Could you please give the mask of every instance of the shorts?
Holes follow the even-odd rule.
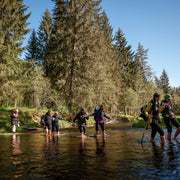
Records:
[[[17,126],[18,125],[18,121],[11,121],[11,125],[16,125]]]
[[[52,125],[50,123],[46,122],[45,123],[45,129],[51,130],[52,129]]]
[[[101,130],[104,131],[105,129],[105,123],[103,123],[105,122],[101,123],[98,121],[96,121],[96,131],[99,131],[99,124],[101,126]]]
[[[59,126],[59,124],[52,124],[52,132],[56,132],[55,131],[59,132],[60,131]]]
[[[85,135],[86,133],[86,125],[80,124],[78,126],[81,134],[83,131]]]
[[[177,129],[178,127],[179,129],[180,125],[176,119],[174,118],[172,118],[166,117],[164,120],[166,127],[169,133],[172,133],[172,125],[170,124],[173,124]]]

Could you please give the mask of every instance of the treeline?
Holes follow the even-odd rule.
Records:
[[[101,7],[101,0],[53,0],[54,6],[52,13],[47,9],[43,14],[38,30],[32,29],[24,61],[18,57],[26,50],[22,45],[26,34],[31,31],[27,29],[29,14],[25,14],[28,7],[24,5],[23,0],[2,0],[0,3],[1,12],[0,10],[0,105],[4,107],[13,106],[21,106],[40,108],[52,108],[61,111],[71,112],[79,110],[80,106],[92,111],[96,105],[104,104],[106,110],[112,113],[121,113],[133,115],[138,114],[141,106],[148,102],[154,92],[159,92],[162,96],[166,93],[169,93],[175,98],[173,99],[177,113],[180,113],[180,88],[170,88],[168,76],[165,70],[162,70],[162,74],[160,78],[154,77],[152,70],[148,63],[148,49],[144,49],[143,45],[139,43],[135,52],[129,44],[123,32],[120,28],[113,36],[113,31],[106,13]]]

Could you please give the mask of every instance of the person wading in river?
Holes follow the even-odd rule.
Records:
[[[152,128],[150,142],[154,142],[154,139],[157,132],[160,134],[161,143],[164,147],[165,143],[165,139],[164,132],[160,126],[159,126],[158,122],[160,122],[159,112],[162,112],[164,109],[165,108],[164,105],[160,106],[159,103],[160,98],[160,94],[156,93],[153,95],[153,99],[148,103],[146,110],[145,108],[145,114],[147,118],[148,116],[148,120]]]
[[[174,140],[177,140],[177,137],[180,132],[180,125],[177,120],[174,113],[173,106],[171,102],[172,97],[168,94],[167,95],[166,93],[165,98],[161,103],[162,105],[165,104],[165,108],[162,112],[162,115],[166,126],[168,133],[167,138],[171,143],[172,124],[171,126],[172,123],[177,129],[174,135]]]
[[[48,111],[45,116],[44,118],[45,128],[45,132],[46,136],[50,135],[49,136],[51,135],[52,123],[53,118],[52,118],[51,114],[51,110],[48,110]]]
[[[58,112],[55,112],[55,113],[52,118],[53,118],[52,121],[52,135],[54,136],[55,129],[57,131],[57,135],[61,135],[59,133],[60,129],[59,128],[58,120],[62,120],[63,118],[58,117]]]
[[[11,114],[10,118],[11,116],[11,118],[12,132],[15,133],[16,131],[16,126],[20,127],[19,126],[19,120],[18,109],[14,110],[15,111]]]
[[[84,137],[86,134],[86,127],[87,123],[86,122],[86,118],[88,121],[89,118],[86,113],[85,109],[83,107],[80,112],[76,115],[73,121],[72,127],[73,125],[74,127],[74,124],[77,118],[78,122],[78,126],[81,134],[82,139],[84,139]]]
[[[105,138],[105,126],[104,117],[111,120],[111,118],[105,114],[104,110],[102,105],[101,105],[99,110],[93,113],[88,115],[88,117],[90,116],[94,116],[96,121],[95,127],[96,129],[96,131],[94,135],[96,137],[99,132],[99,125],[101,126],[103,138]]]

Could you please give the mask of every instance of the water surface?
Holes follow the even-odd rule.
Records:
[[[85,141],[81,141],[78,130],[76,128],[61,130],[61,136],[56,136],[50,139],[44,136],[44,133],[31,133],[4,135],[0,135],[0,166],[0,179],[82,179],[160,179],[171,180],[180,179],[180,152],[179,150],[180,144],[176,142],[173,144],[166,143],[166,148],[161,148],[159,136],[158,134],[156,138],[156,144],[152,144],[149,142],[150,130],[148,130],[145,136],[143,145],[141,145],[142,130],[137,129],[133,129],[125,124],[120,123],[120,124],[106,126],[107,137],[105,142],[101,137],[96,138],[88,136],[94,134],[94,127],[90,128],[87,128],[87,137]]]

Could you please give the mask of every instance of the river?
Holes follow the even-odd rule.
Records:
[[[125,123],[119,123],[121,124],[110,125],[106,126],[107,137],[105,142],[100,135],[98,138],[90,137],[94,132],[94,127],[87,128],[87,136],[84,142],[82,142],[77,128],[67,129],[61,129],[61,135],[50,139],[44,136],[43,132],[39,133],[35,132],[18,134],[0,135],[0,179],[70,179],[128,179],[162,179],[169,180],[180,179],[180,143],[174,142],[174,144],[170,144],[167,142],[165,147],[161,149],[159,135],[156,136],[156,144],[149,143],[150,130],[147,131],[145,136],[143,145],[141,145],[142,129],[133,129]],[[173,134],[175,130],[173,129]],[[167,134],[166,129],[165,132]]]

